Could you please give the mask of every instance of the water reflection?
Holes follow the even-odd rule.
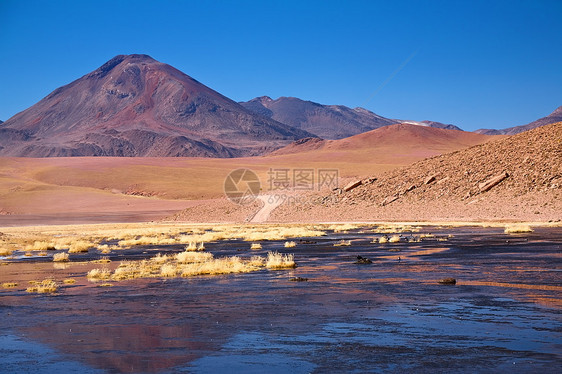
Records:
[[[239,251],[230,243],[210,243],[207,247],[213,254],[249,256],[272,250],[295,253],[298,268],[285,271],[260,271],[256,273],[173,279],[147,279],[121,282],[110,288],[103,288],[86,281],[85,274],[93,265],[71,263],[63,268],[54,268],[51,262],[22,259],[0,269],[0,282],[17,281],[22,284],[17,289],[0,289],[0,330],[12,332],[0,342],[0,363],[24,372],[32,369],[30,361],[10,357],[10,340],[26,340],[25,352],[48,347],[49,352],[38,357],[51,356],[54,363],[68,363],[68,368],[82,367],[113,372],[305,372],[417,370],[451,370],[469,367],[479,370],[508,370],[516,362],[518,370],[532,371],[561,369],[560,326],[562,264],[559,256],[561,229],[538,230],[526,239],[507,243],[504,233],[484,229],[462,228],[445,244],[432,239],[418,243],[372,244],[370,236],[352,231],[327,237],[314,243],[285,249],[282,242],[268,242],[262,251]],[[58,295],[28,295],[24,291],[27,281],[46,277],[77,279],[76,283],[62,288]],[[456,277],[457,286],[440,285],[437,281],[445,277]],[[333,241],[353,240],[350,247],[333,247]],[[354,264],[358,255],[372,259],[372,264]],[[307,282],[290,282],[291,277],[309,278]],[[144,256],[139,249],[135,258]]]

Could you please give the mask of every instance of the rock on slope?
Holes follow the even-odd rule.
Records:
[[[512,135],[516,134],[536,128],[542,126],[562,121],[562,106],[560,106],[548,116],[541,118],[530,123],[525,125],[517,126],[500,130],[488,129],[481,129],[474,131],[482,134],[493,135]]]
[[[0,155],[41,157],[54,156],[198,156],[227,157],[258,154],[277,148],[297,139],[313,135],[251,112],[235,102],[216,92],[171,66],[159,62],[146,55],[118,55],[96,70],[63,87],[58,88],[38,103],[9,119],[0,126]]]
[[[562,121],[516,135],[417,162],[409,166],[393,170],[346,193],[336,191],[330,195],[318,196],[304,204],[280,207],[272,216],[276,220],[324,220],[524,220],[558,221],[562,219]],[[504,173],[508,175],[486,192],[485,184]]]

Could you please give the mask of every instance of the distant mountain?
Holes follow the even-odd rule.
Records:
[[[375,129],[381,127],[397,123],[396,120],[388,119],[362,108],[353,109],[340,105],[324,105],[291,97],[281,97],[275,100],[265,95],[239,104],[254,112],[294,127],[305,130],[325,139],[340,139]]]
[[[393,125],[386,126],[347,138],[334,140],[327,140],[315,138],[309,138],[301,139],[290,144],[269,154],[269,156],[278,156],[292,154],[303,154],[303,159],[309,160],[318,155],[334,154],[336,158],[343,159],[350,153],[351,159],[366,156],[373,160],[380,161],[385,155],[395,153],[400,155],[413,154],[419,159],[457,150],[484,143],[495,137],[458,130],[453,130],[403,123]],[[395,155],[391,157],[399,157]]]
[[[549,115],[524,125],[512,127],[500,130],[490,129],[481,129],[474,131],[477,133],[491,135],[513,135],[539,127],[554,123],[561,122],[562,120],[562,105],[556,109]]]
[[[184,156],[227,157],[257,155],[278,148],[298,139],[314,135],[257,114],[209,88],[171,66],[159,62],[146,55],[118,55],[96,70],[63,87],[58,88],[38,103],[9,119],[0,126],[0,156],[48,157],[53,156]]]
[[[281,97],[275,100],[267,96],[261,96],[240,104],[258,114],[265,116],[294,127],[308,131],[324,139],[340,139],[366,132],[385,126],[401,123],[406,123],[437,128],[462,130],[454,125],[448,125],[432,121],[424,121],[418,122],[385,118],[363,108],[351,108],[340,105],[325,105],[292,97]]]

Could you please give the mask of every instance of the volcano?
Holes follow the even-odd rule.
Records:
[[[233,157],[259,155],[281,147],[301,138],[315,136],[306,131],[294,128],[253,112],[169,65],[161,63],[146,55],[135,54],[116,56],[96,70],[54,91],[33,106],[17,114],[0,125],[0,156],[37,157],[76,156],[145,156],[158,157],[181,156],[210,157]]]

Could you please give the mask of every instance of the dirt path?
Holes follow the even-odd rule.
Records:
[[[255,223],[259,223],[266,222],[273,211],[282,203],[282,199],[273,199],[271,195],[261,195],[257,197],[265,204],[254,216],[249,222]]]

